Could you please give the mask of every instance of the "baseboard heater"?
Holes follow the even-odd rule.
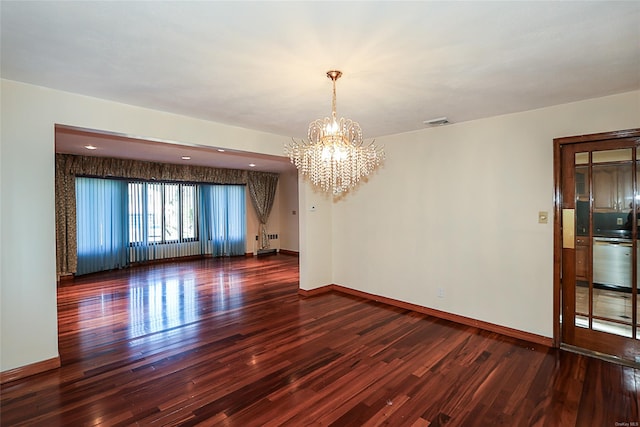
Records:
[[[264,256],[273,255],[277,253],[276,249],[261,249],[257,251],[257,256]]]

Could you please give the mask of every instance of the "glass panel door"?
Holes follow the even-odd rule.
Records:
[[[567,344],[636,361],[635,357],[640,354],[640,312],[637,295],[640,288],[640,247],[638,243],[640,216],[640,195],[637,190],[640,179],[640,150],[636,150],[636,140],[623,139],[619,141],[609,141],[605,144],[590,142],[572,144],[562,149],[563,238],[562,265],[562,341]]]

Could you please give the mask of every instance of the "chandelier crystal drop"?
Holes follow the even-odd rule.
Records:
[[[367,144],[363,140],[362,130],[357,122],[343,118],[337,119],[336,110],[336,80],[343,74],[338,70],[327,71],[327,75],[332,81],[333,86],[332,109],[331,117],[316,120],[310,123],[308,131],[308,141],[302,140],[298,142],[294,139],[290,144],[285,146],[285,152],[292,162],[302,174],[308,177],[314,186],[318,186],[324,191],[338,195],[349,190],[358,184],[362,177],[367,176],[377,168],[386,157],[383,148],[375,145],[373,141]]]

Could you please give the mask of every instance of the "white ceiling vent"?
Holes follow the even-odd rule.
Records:
[[[425,125],[432,126],[438,126],[445,125],[450,123],[448,119],[445,117],[439,117],[441,118],[429,119],[431,120],[426,120],[423,122]]]

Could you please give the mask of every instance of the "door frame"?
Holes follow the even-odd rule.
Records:
[[[554,201],[554,242],[553,257],[554,261],[553,274],[553,347],[560,347],[562,340],[561,314],[562,312],[562,285],[561,280],[562,266],[562,178],[561,147],[564,145],[587,142],[595,142],[603,140],[609,140],[634,137],[640,137],[640,128],[631,129],[568,137],[554,138],[553,156],[554,166],[554,191],[553,195]]]

